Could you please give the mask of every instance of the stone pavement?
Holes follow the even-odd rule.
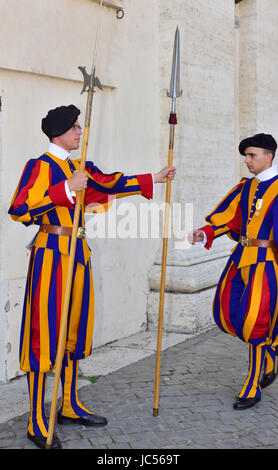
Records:
[[[75,425],[60,426],[56,424],[55,429],[62,443],[63,449],[100,449],[112,452],[116,449],[126,449],[125,453],[134,449],[164,449],[166,454],[169,449],[278,449],[278,405],[277,394],[278,382],[263,391],[262,401],[249,410],[235,411],[232,406],[235,397],[242,385],[246,375],[248,350],[244,344],[214,328],[194,337],[178,338],[178,343],[161,352],[161,369],[159,414],[156,418],[152,416],[154,389],[155,354],[151,354],[125,366],[101,376],[93,383],[85,380],[79,392],[80,399],[87,407],[108,418],[108,426],[97,429],[90,429]],[[26,439],[26,427],[28,412],[21,414],[18,410],[18,415],[0,424],[0,449],[35,449],[34,445]],[[93,370],[90,375],[95,375]]]

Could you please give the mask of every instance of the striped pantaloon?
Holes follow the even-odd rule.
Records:
[[[26,372],[32,371],[47,372],[51,371],[55,364],[57,348],[59,336],[60,320],[63,306],[69,259],[70,257],[54,250],[33,247],[31,252],[25,294],[20,341],[20,368]],[[74,354],[74,358],[78,360],[91,355],[94,321],[94,291],[90,259],[85,266],[75,261],[73,272],[72,288],[68,316],[68,325],[66,347],[68,351]]]
[[[243,387],[239,394],[239,398],[251,398],[259,396],[261,392],[259,384],[260,375],[263,368],[266,374],[273,368],[274,358],[274,348],[277,343],[277,322],[278,304],[277,300],[278,274],[278,266],[271,261],[262,262],[237,269],[232,260],[229,260],[222,274],[218,284],[213,304],[213,314],[215,322],[221,330],[246,342],[249,346],[249,371]]]
[[[69,257],[57,251],[43,248],[33,247],[31,252],[26,287],[20,339],[20,368],[27,373],[27,377],[30,399],[30,415],[28,430],[31,435],[39,435],[46,436],[48,427],[44,407],[44,401],[47,373],[55,368],[56,355],[59,336],[60,321],[63,304]],[[90,413],[79,401],[77,395],[77,380],[79,359],[89,356],[91,352],[94,321],[94,293],[90,259],[85,266],[80,263],[74,262],[71,297],[69,306],[66,348],[61,377],[63,396],[59,411],[64,416],[75,418]]]

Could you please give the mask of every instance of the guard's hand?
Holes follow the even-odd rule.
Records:
[[[194,245],[195,243],[200,242],[204,240],[204,233],[200,230],[194,230],[188,234],[187,238],[190,244]]]
[[[167,178],[171,180],[172,180],[175,178],[176,170],[174,167],[167,167],[157,172],[159,173],[154,174],[154,183],[165,183],[167,180]]]
[[[88,175],[86,172],[81,172],[77,170],[75,170],[68,182],[68,186],[70,191],[81,191],[87,187]]]

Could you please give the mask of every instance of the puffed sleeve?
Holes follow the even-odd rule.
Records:
[[[134,195],[141,195],[148,199],[152,199],[153,195],[153,178],[151,174],[143,174],[128,176],[121,172],[116,172],[109,174],[104,173],[92,163],[88,162],[86,165],[86,170],[89,176],[88,182],[88,186],[85,193],[85,206],[93,208],[93,211],[97,211],[97,206],[102,206],[102,208],[108,208],[110,203],[116,198],[124,197]]]
[[[241,227],[241,215],[240,204],[241,194],[246,178],[243,178],[219,203],[213,211],[204,218],[208,223],[208,224],[198,229],[205,232],[207,240],[204,248],[210,249],[214,240],[217,238],[226,234],[234,241],[238,241]]]
[[[30,225],[36,223],[37,219],[42,215],[53,209],[57,205],[63,205],[70,208],[74,208],[72,204],[68,199],[65,188],[65,183],[66,179],[52,186],[52,173],[49,164],[39,159],[32,159],[27,162],[15,192],[8,212],[12,219],[16,221],[21,222],[26,225]]]

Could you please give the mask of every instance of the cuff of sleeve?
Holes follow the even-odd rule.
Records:
[[[205,232],[203,231],[202,230],[203,236],[204,237],[202,241],[198,243],[203,244],[201,245],[205,247],[207,243],[207,237]]]
[[[154,185],[153,178],[152,174],[145,174],[141,175],[136,175],[136,177],[138,180],[142,194],[142,196],[143,196],[148,199],[152,199],[153,197],[153,193]]]
[[[207,225],[198,229],[202,231],[205,233],[206,237],[206,243],[204,246],[205,248],[209,250],[211,248],[214,238],[214,232],[213,228],[209,225]]]
[[[68,198],[72,204],[75,204],[75,202],[73,198],[73,196],[76,197],[76,193],[74,191],[70,191],[68,186],[68,182],[66,179],[65,184],[65,188],[66,194]]]
[[[66,188],[65,181],[61,181],[61,182],[49,188],[49,195],[52,201],[55,205],[64,206],[70,208],[74,208],[73,204],[69,198],[67,194]]]

